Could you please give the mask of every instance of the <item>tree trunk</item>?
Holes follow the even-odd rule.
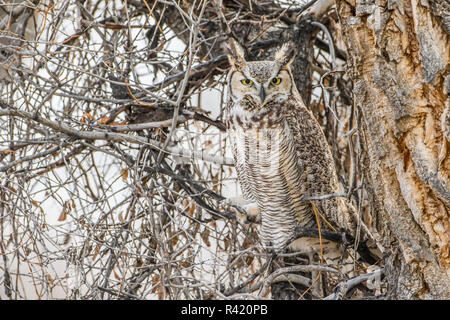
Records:
[[[448,35],[450,28],[449,3],[445,0],[428,1],[424,0],[354,0],[340,1],[336,3],[344,38],[348,51],[351,76],[353,80],[355,101],[362,118],[358,130],[362,138],[361,147],[368,155],[367,171],[370,187],[373,191],[372,217],[385,249],[385,271],[388,283],[388,299],[450,299],[450,257],[449,253],[450,233],[450,151],[449,147],[450,131],[450,104],[448,96],[450,89],[450,50]]]

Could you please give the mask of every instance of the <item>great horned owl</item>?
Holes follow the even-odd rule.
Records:
[[[245,200],[255,204],[261,216],[260,238],[264,246],[275,251],[281,251],[292,240],[295,226],[317,227],[313,205],[317,208],[315,212],[324,217],[321,222],[322,229],[343,229],[354,235],[357,225],[353,206],[347,199],[334,197],[323,200],[303,201],[302,196],[316,196],[344,192],[338,181],[332,156],[322,129],[312,113],[305,106],[295,85],[290,67],[295,55],[294,43],[287,43],[276,52],[273,61],[246,61],[244,49],[231,38],[229,44],[225,47],[231,66],[228,76],[228,101],[226,109],[226,120],[238,177]],[[289,248],[306,253],[320,253],[319,238],[302,238],[290,244]],[[336,244],[324,241],[322,245],[327,258],[334,259],[340,257]]]

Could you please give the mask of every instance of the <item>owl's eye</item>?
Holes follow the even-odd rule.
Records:
[[[278,77],[274,78],[271,80],[271,82],[273,85],[277,85],[281,83],[282,79],[280,78],[276,78]]]
[[[244,79],[240,81],[242,82],[241,83],[247,86],[249,86],[253,84],[253,81],[249,79]]]

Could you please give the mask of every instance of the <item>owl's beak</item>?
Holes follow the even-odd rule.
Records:
[[[265,91],[264,86],[261,86],[260,90],[259,95],[261,99],[261,103],[263,103],[265,99]]]

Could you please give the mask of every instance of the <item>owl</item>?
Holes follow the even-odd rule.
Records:
[[[246,61],[244,49],[232,38],[225,47],[231,67],[228,76],[228,101],[226,107],[225,118],[239,183],[248,208],[256,208],[260,215],[260,236],[263,246],[276,252],[288,249],[302,252],[308,255],[319,254],[322,248],[326,260],[339,260],[341,252],[337,244],[325,241],[320,245],[319,238],[300,238],[293,242],[295,226],[318,227],[318,220],[322,229],[339,230],[343,229],[354,236],[357,228],[355,209],[348,199],[335,197],[322,200],[304,201],[304,197],[318,196],[344,192],[338,180],[331,152],[321,127],[309,109],[306,108],[296,87],[290,65],[295,56],[295,46],[291,41],[281,47],[270,61]]]

